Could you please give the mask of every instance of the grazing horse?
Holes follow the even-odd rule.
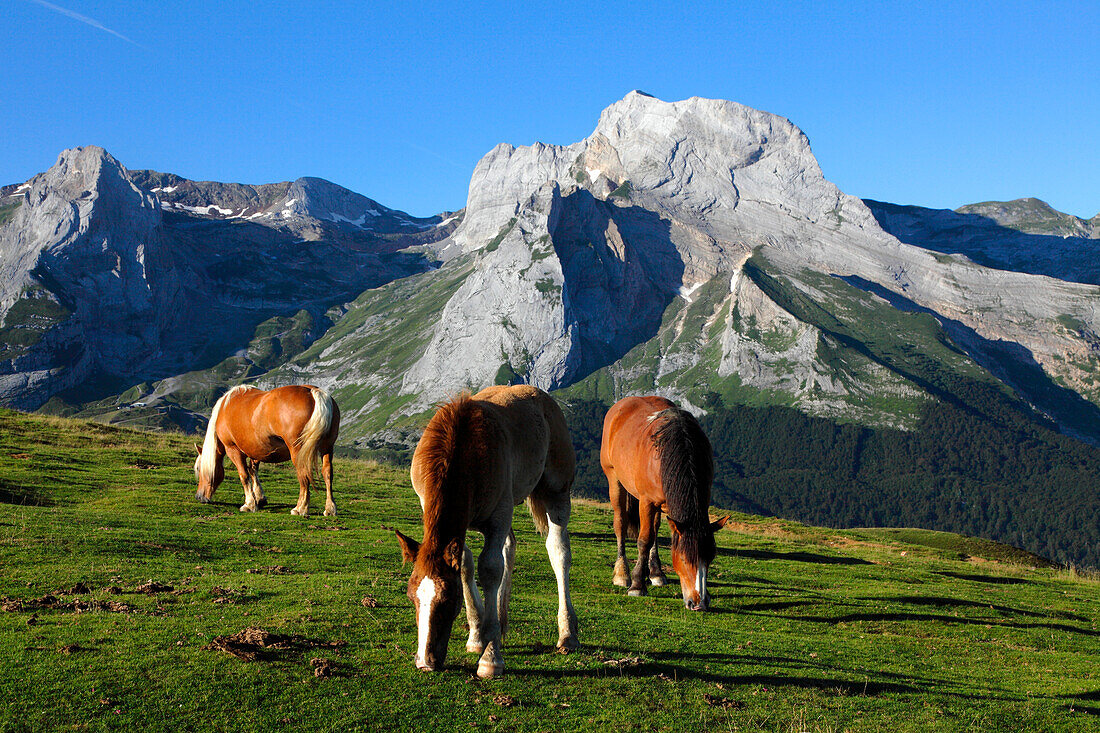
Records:
[[[664,586],[665,579],[657,552],[656,538],[662,512],[667,516],[672,537],[671,548],[674,570],[679,574],[684,605],[690,610],[705,610],[708,606],[707,577],[708,569],[716,554],[714,532],[724,526],[729,516],[711,523],[708,513],[714,469],[711,445],[695,417],[660,396],[626,397],[612,406],[605,417],[600,456],[601,465],[608,480],[618,547],[613,582],[621,587],[628,584],[624,533],[632,530],[637,532],[638,557],[630,581],[628,595],[645,596],[647,581]]]
[[[512,528],[513,508],[525,499],[539,533],[546,536],[546,549],[558,583],[558,648],[564,652],[578,647],[576,617],[569,595],[570,543],[567,528],[570,511],[570,489],[575,473],[575,454],[561,410],[548,394],[529,385],[489,387],[472,397],[467,393],[440,407],[427,426],[413,456],[411,480],[422,505],[424,536],[422,544],[395,530],[405,560],[415,562],[407,591],[415,609],[418,633],[416,667],[433,672],[442,669],[461,594],[464,600],[469,628],[466,650],[480,655],[477,673],[482,679],[503,675],[502,641],[508,627],[508,607],[515,553],[515,536]],[[476,568],[484,596],[484,604],[474,581],[474,558],[465,541],[468,527],[481,532],[486,540]]]
[[[296,468],[300,489],[297,505],[290,512],[295,515],[307,517],[313,473],[319,456],[327,493],[324,514],[329,517],[337,514],[332,493],[332,451],[339,430],[340,412],[334,400],[322,389],[311,386],[285,386],[266,391],[245,385],[239,385],[230,389],[215,403],[202,446],[195,463],[195,472],[198,483],[196,500],[208,503],[224,477],[223,456],[227,455],[237,468],[244,491],[245,501],[239,511],[255,511],[267,503],[257,474],[261,462],[278,463],[291,460]]]

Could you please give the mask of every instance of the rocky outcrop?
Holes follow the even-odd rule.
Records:
[[[321,179],[307,178],[290,183],[259,186],[188,181],[172,174],[128,170],[101,148],[91,146],[63,152],[54,167],[24,184],[0,189],[0,336],[0,404],[33,409],[61,391],[80,401],[107,394],[116,387],[170,376],[215,363],[248,345],[260,322],[306,309],[315,323],[327,307],[350,299],[365,289],[430,267],[423,255],[398,251],[413,244],[430,244],[448,233],[458,220],[440,227],[443,218],[416,219]]]
[[[1094,380],[1100,289],[983,267],[966,258],[945,256],[902,242],[883,229],[866,203],[843,193],[824,178],[804,134],[786,119],[729,102],[696,98],[669,104],[635,91],[603,112],[593,135],[571,146],[497,146],[479,163],[472,177],[466,215],[452,239],[457,248],[478,258],[474,274],[444,308],[432,344],[403,381],[403,392],[416,395],[415,408],[463,387],[518,378],[552,389],[572,384],[659,335],[668,306],[677,298],[690,303],[694,292],[723,271],[730,279],[726,321],[713,320],[694,347],[701,352],[717,339],[716,378],[735,377],[744,385],[785,391],[820,405],[881,380],[881,365],[866,364],[866,375],[841,375],[821,362],[821,335],[771,302],[738,273],[747,256],[755,251],[798,288],[821,297],[805,273],[872,283],[986,342],[1009,342],[1062,383],[1083,389]],[[700,361],[679,357],[682,368],[674,368],[665,349],[651,368],[665,379],[666,389],[686,399],[694,387],[676,380]],[[748,337],[750,316],[753,330],[774,333],[771,340]]]

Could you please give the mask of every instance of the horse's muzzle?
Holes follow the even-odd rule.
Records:
[[[685,599],[685,606],[687,610],[694,611],[707,611],[707,603],[701,600],[697,602],[690,599]]]
[[[431,664],[423,662],[418,658],[416,661],[416,666],[418,670],[425,672],[438,672],[442,670],[443,666],[440,664]]]
[[[196,500],[201,503],[205,504],[210,502],[210,498],[206,496],[201,493],[197,492],[195,495]]]

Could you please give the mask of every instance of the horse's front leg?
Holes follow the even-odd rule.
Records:
[[[252,495],[256,508],[262,508],[268,503],[262,487],[259,477],[259,471],[260,461],[251,461],[252,490]]]
[[[557,619],[559,634],[557,648],[565,652],[579,648],[577,616],[571,602],[569,583],[569,575],[571,567],[571,546],[568,531],[568,524],[571,506],[567,492],[559,503],[547,506],[548,529],[546,541],[546,550],[556,577],[559,601]]]
[[[656,507],[651,503],[644,501],[639,501],[639,518],[640,522],[637,545],[638,549],[638,557],[632,575],[632,581],[628,591],[628,595],[635,596],[646,596],[649,577],[649,553],[655,541],[654,521],[656,514]]]
[[[510,526],[496,527],[486,532],[485,543],[478,560],[478,575],[485,596],[480,633],[481,640],[484,644],[484,650],[479,661],[477,673],[480,678],[502,677],[504,669],[502,650],[502,632],[500,618],[501,595],[505,572],[505,547],[510,531]]]
[[[609,490],[609,498],[614,510],[613,526],[617,543],[617,554],[613,574],[613,584],[622,587],[627,587],[630,581],[625,556],[625,541],[627,532],[626,527],[629,521],[628,494],[614,475],[608,474]]]
[[[324,512],[324,516],[334,516],[338,513],[334,502],[332,489],[333,481],[332,452],[327,452],[322,457],[322,474],[326,488],[326,503]]]
[[[244,496],[244,504],[238,509],[242,512],[254,512],[258,510],[252,489],[252,483],[251,468],[249,464],[249,460],[241,451],[234,447],[226,446],[226,454],[237,469],[242,485]]]
[[[475,653],[480,656],[484,650],[484,644],[481,637],[482,621],[484,613],[484,606],[476,584],[474,559],[471,550],[464,544],[463,551],[461,573],[461,579],[463,590],[465,607],[469,632],[466,648],[467,652]]]
[[[661,512],[657,511],[654,519],[653,542],[648,558],[650,583],[654,586],[665,586],[667,583],[667,577],[663,570],[658,551],[658,537],[661,518]]]

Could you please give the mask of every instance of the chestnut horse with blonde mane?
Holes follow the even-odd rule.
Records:
[[[657,551],[656,537],[662,513],[666,514],[670,529],[673,566],[680,579],[683,600],[688,610],[706,610],[708,606],[707,573],[716,553],[714,533],[727,523],[729,516],[711,523],[708,513],[714,468],[711,444],[695,417],[666,399],[654,396],[640,397],[626,397],[612,406],[605,417],[600,456],[601,465],[609,483],[609,497],[614,510],[614,528],[617,540],[617,554],[613,582],[620,586],[629,586],[628,595],[645,596],[647,582],[664,586],[665,578]],[[632,575],[628,579],[625,555],[625,535],[637,533],[638,558]]]
[[[334,400],[322,389],[311,386],[285,386],[266,391],[245,385],[239,385],[230,389],[215,403],[202,446],[195,463],[195,474],[198,481],[197,501],[208,503],[224,478],[223,457],[227,455],[237,468],[244,491],[245,502],[239,511],[255,511],[266,504],[258,473],[260,463],[294,462],[300,486],[299,500],[290,513],[307,517],[313,473],[319,459],[327,493],[324,514],[329,517],[337,514],[332,492],[332,451],[339,431],[340,413]]]
[[[480,655],[477,673],[482,678],[501,676],[504,669],[501,645],[508,626],[508,607],[515,553],[515,536],[512,529],[513,507],[526,500],[537,530],[546,537],[546,549],[558,583],[558,648],[565,652],[578,646],[576,617],[569,595],[570,543],[567,527],[570,514],[570,489],[575,473],[575,455],[561,409],[548,394],[529,385],[490,387],[471,397],[468,393],[440,407],[427,426],[414,454],[410,478],[422,505],[424,536],[422,544],[395,530],[405,560],[415,562],[407,591],[415,609],[418,634],[416,667],[429,671],[441,670],[446,658],[449,637],[458,611],[460,593],[464,599],[469,629],[466,651]],[[485,542],[476,567],[484,595],[484,604],[474,581],[474,560],[465,538],[470,527],[484,534]]]

